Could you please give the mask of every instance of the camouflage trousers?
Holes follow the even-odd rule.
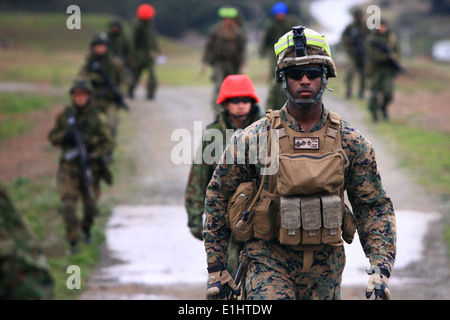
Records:
[[[396,75],[394,71],[389,69],[381,69],[374,72],[371,77],[371,95],[369,101],[369,109],[372,114],[374,120],[378,120],[378,114],[380,111],[386,120],[388,117],[388,106],[391,102],[393,98],[394,88],[394,80]]]
[[[144,57],[139,57],[135,62],[132,69],[134,78],[129,88],[129,92],[132,93],[138,83],[143,71],[148,70],[148,76],[146,85],[147,95],[148,98],[153,98],[156,92],[158,84],[157,78],[155,70],[155,63],[153,59]]]
[[[352,96],[353,90],[353,86],[355,75],[357,75],[359,79],[359,83],[358,94],[360,98],[363,98],[366,85],[366,80],[365,63],[358,59],[352,58],[348,66],[347,73],[345,78],[346,88],[346,97],[349,98]]]
[[[305,263],[306,268],[308,252],[294,250],[288,246],[281,245],[274,242],[258,240],[248,243],[248,255],[250,259],[246,281],[247,299],[252,300],[327,300],[340,299],[340,290],[345,261],[344,246],[324,246],[319,250],[311,252],[312,263],[309,271],[302,270]]]
[[[62,163],[58,175],[58,184],[59,194],[62,204],[61,209],[66,231],[66,238],[69,243],[73,243],[79,241],[80,230],[89,230],[93,224],[94,218],[98,215],[98,211],[96,203],[100,196],[99,176],[92,169],[94,178],[93,187],[95,195],[94,199],[90,199],[87,189],[84,185],[81,172],[78,166],[72,165],[74,164]],[[81,229],[77,213],[77,203],[80,197],[81,197],[83,208],[83,217],[81,223]]]

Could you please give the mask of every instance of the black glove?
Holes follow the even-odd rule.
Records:
[[[63,137],[62,141],[62,145],[66,146],[70,146],[72,147],[76,145],[76,141],[75,136],[72,130],[67,130],[69,131],[66,131]]]

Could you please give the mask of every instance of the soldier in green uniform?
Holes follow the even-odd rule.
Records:
[[[281,110],[268,110],[265,117],[244,129],[228,146],[215,170],[206,192],[204,241],[207,257],[209,280],[207,294],[226,298],[228,289],[239,295],[239,290],[226,269],[228,241],[232,232],[237,239],[247,240],[246,250],[249,261],[246,282],[246,292],[249,299],[340,299],[340,289],[345,260],[343,241],[351,243],[356,228],[366,256],[371,264],[365,297],[370,297],[375,292],[376,299],[389,299],[388,278],[392,270],[396,253],[396,226],[393,205],[382,184],[373,146],[362,134],[322,104],[322,97],[329,77],[336,77],[336,70],[326,38],[313,30],[301,27],[295,28],[281,37],[275,47],[278,62],[276,73],[278,81],[283,82],[288,100]],[[353,213],[344,204],[344,190],[347,194]]]
[[[259,52],[261,57],[268,56],[270,59],[269,76],[270,88],[266,104],[266,109],[280,109],[286,101],[286,97],[284,93],[284,90],[279,82],[274,79],[274,72],[276,65],[276,60],[273,48],[273,44],[277,42],[280,37],[288,30],[294,26],[299,25],[299,22],[297,18],[289,14],[289,7],[283,2],[277,2],[272,7],[271,12],[272,18],[266,25],[260,45]]]
[[[218,163],[213,158],[219,159],[222,152],[218,153],[217,151],[224,150],[227,144],[227,130],[236,130],[244,128],[262,117],[258,104],[259,100],[251,80],[247,75],[231,75],[226,77],[221,87],[217,103],[223,105],[223,110],[218,116],[215,122],[207,126],[201,150],[202,158],[202,164],[192,164],[186,189],[185,198],[185,204],[188,214],[188,225],[193,236],[203,241],[203,223],[204,203],[206,188]],[[239,262],[239,254],[243,247],[244,242],[238,241],[232,238],[228,252],[229,256],[228,265],[229,272],[234,276]],[[208,132],[213,132],[214,130],[220,132],[222,139],[218,141],[213,140],[209,142]],[[214,150],[215,154],[204,154],[207,149],[211,150],[211,145],[218,144]]]
[[[124,70],[124,74],[126,75],[128,83],[128,87],[132,84],[133,74],[129,64],[130,54],[130,45],[129,40],[126,36],[121,22],[117,20],[110,21],[109,28],[107,34],[109,48],[112,52],[120,61]]]
[[[10,199],[5,188],[0,183],[0,289],[0,300],[41,300],[53,299],[54,295],[54,282],[49,270],[47,262],[34,234],[29,228],[21,213],[17,211]]]
[[[119,120],[118,111],[121,106],[120,102],[117,98],[117,93],[121,94],[120,92],[125,83],[125,77],[123,68],[121,63],[108,49],[108,39],[106,33],[102,33],[93,37],[90,46],[90,52],[80,70],[79,75],[90,80],[93,88],[92,98],[96,102],[92,104],[106,115],[107,124],[113,138],[115,139],[117,135],[117,129]]]
[[[371,82],[370,87],[371,92],[369,102],[369,108],[374,122],[378,121],[380,110],[383,117],[386,121],[389,117],[388,112],[388,106],[391,102],[393,98],[394,88],[394,80],[399,71],[398,66],[398,61],[400,52],[398,43],[395,35],[389,28],[387,21],[381,20],[379,28],[374,30],[369,36],[368,45],[369,52],[368,73]]]
[[[54,126],[49,133],[48,138],[51,144],[61,148],[61,155],[57,178],[59,193],[62,204],[62,212],[66,227],[66,234],[70,247],[71,253],[75,253],[80,236],[80,227],[77,215],[77,203],[80,196],[83,204],[83,218],[81,224],[81,229],[84,234],[84,240],[90,243],[91,235],[91,228],[98,213],[97,203],[100,196],[100,181],[103,177],[107,183],[111,183],[111,177],[105,159],[113,145],[113,141],[104,116],[92,103],[93,90],[89,81],[82,78],[76,78],[70,90],[71,98],[71,104],[65,107],[63,111],[57,116]],[[76,132],[71,125],[74,118],[78,131],[84,144],[87,158],[83,158]],[[91,177],[90,186],[86,178],[89,174]],[[83,160],[87,161],[82,165]]]
[[[352,88],[355,74],[357,74],[359,78],[359,89],[358,93],[360,98],[364,97],[366,75],[365,71],[367,60],[367,52],[366,47],[367,37],[369,33],[369,29],[368,29],[364,19],[362,10],[356,9],[353,13],[354,20],[348,25],[347,25],[342,34],[341,41],[347,54],[348,62],[348,68],[345,80],[346,86],[346,97],[349,98],[352,96]]]
[[[214,83],[214,92],[212,100],[213,110],[217,116],[220,112],[222,107],[216,104],[217,97],[222,83],[228,75],[237,74],[242,74],[246,59],[246,54],[247,38],[245,30],[239,25],[239,11],[233,7],[221,7],[218,11],[218,15],[221,19],[220,22],[212,26],[208,34],[202,58],[201,72],[203,72],[208,64],[212,69],[212,79]]]
[[[134,90],[144,70],[148,69],[148,76],[146,89],[147,97],[150,100],[154,98],[158,84],[155,69],[155,58],[162,55],[158,41],[157,32],[154,25],[153,19],[156,13],[152,5],[147,4],[143,4],[138,7],[136,15],[138,16],[133,28],[132,45],[132,54],[131,63],[134,75],[134,80],[129,89],[129,97],[134,98]]]

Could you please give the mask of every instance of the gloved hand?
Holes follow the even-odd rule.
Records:
[[[203,241],[203,224],[202,215],[197,215],[199,216],[189,216],[188,219],[188,224],[191,234],[196,238],[202,241]]]
[[[366,298],[369,299],[374,291],[375,293],[375,300],[390,300],[390,292],[388,286],[388,278],[390,275],[386,269],[372,266],[372,267],[366,270],[369,275],[369,277],[366,288]]]
[[[64,135],[62,139],[62,145],[72,147],[76,145],[76,141],[75,136],[72,130],[67,130]]]
[[[207,296],[214,298],[218,297],[218,299],[223,300],[227,299],[228,291],[227,289],[231,290],[237,297],[241,294],[240,290],[230,275],[222,264],[208,267],[209,279],[208,283]]]

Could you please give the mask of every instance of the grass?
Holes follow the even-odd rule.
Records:
[[[11,93],[0,92],[0,144],[7,139],[17,136],[32,128],[34,123],[31,118],[24,118],[23,115],[38,110],[47,110],[51,106],[61,102],[61,97],[37,94]]]

